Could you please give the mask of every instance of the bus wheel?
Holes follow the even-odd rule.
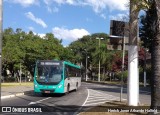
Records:
[[[69,94],[70,87],[68,83],[67,90],[66,94]]]

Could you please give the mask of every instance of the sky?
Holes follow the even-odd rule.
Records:
[[[65,46],[69,45],[72,42],[78,39],[78,38],[82,38],[85,35],[90,35],[96,33],[104,33],[109,34],[110,30],[110,20],[123,20],[127,18],[129,13],[128,6],[128,1],[130,0],[3,0],[3,29],[6,29],[10,27],[16,30],[17,28],[21,28],[22,30],[26,32],[33,31],[34,33],[39,35],[43,37],[46,33],[53,33],[56,38],[61,39],[62,39],[62,44]]]

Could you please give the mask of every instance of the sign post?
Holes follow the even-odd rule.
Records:
[[[124,64],[125,50],[128,50],[128,34],[126,32],[128,31],[125,31],[128,25],[128,23],[127,22],[119,21],[112,20],[111,22],[110,33],[111,34],[109,44],[107,45],[107,49],[110,50],[121,50],[123,51],[122,64],[122,71],[121,69],[122,73],[121,80],[120,97],[120,101],[122,101],[123,87],[124,82],[123,81]]]

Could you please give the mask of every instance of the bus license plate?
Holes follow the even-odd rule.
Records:
[[[45,93],[50,93],[50,91],[45,91]]]

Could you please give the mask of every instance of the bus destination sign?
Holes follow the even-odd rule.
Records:
[[[60,63],[58,62],[40,62],[40,65],[60,65]]]

